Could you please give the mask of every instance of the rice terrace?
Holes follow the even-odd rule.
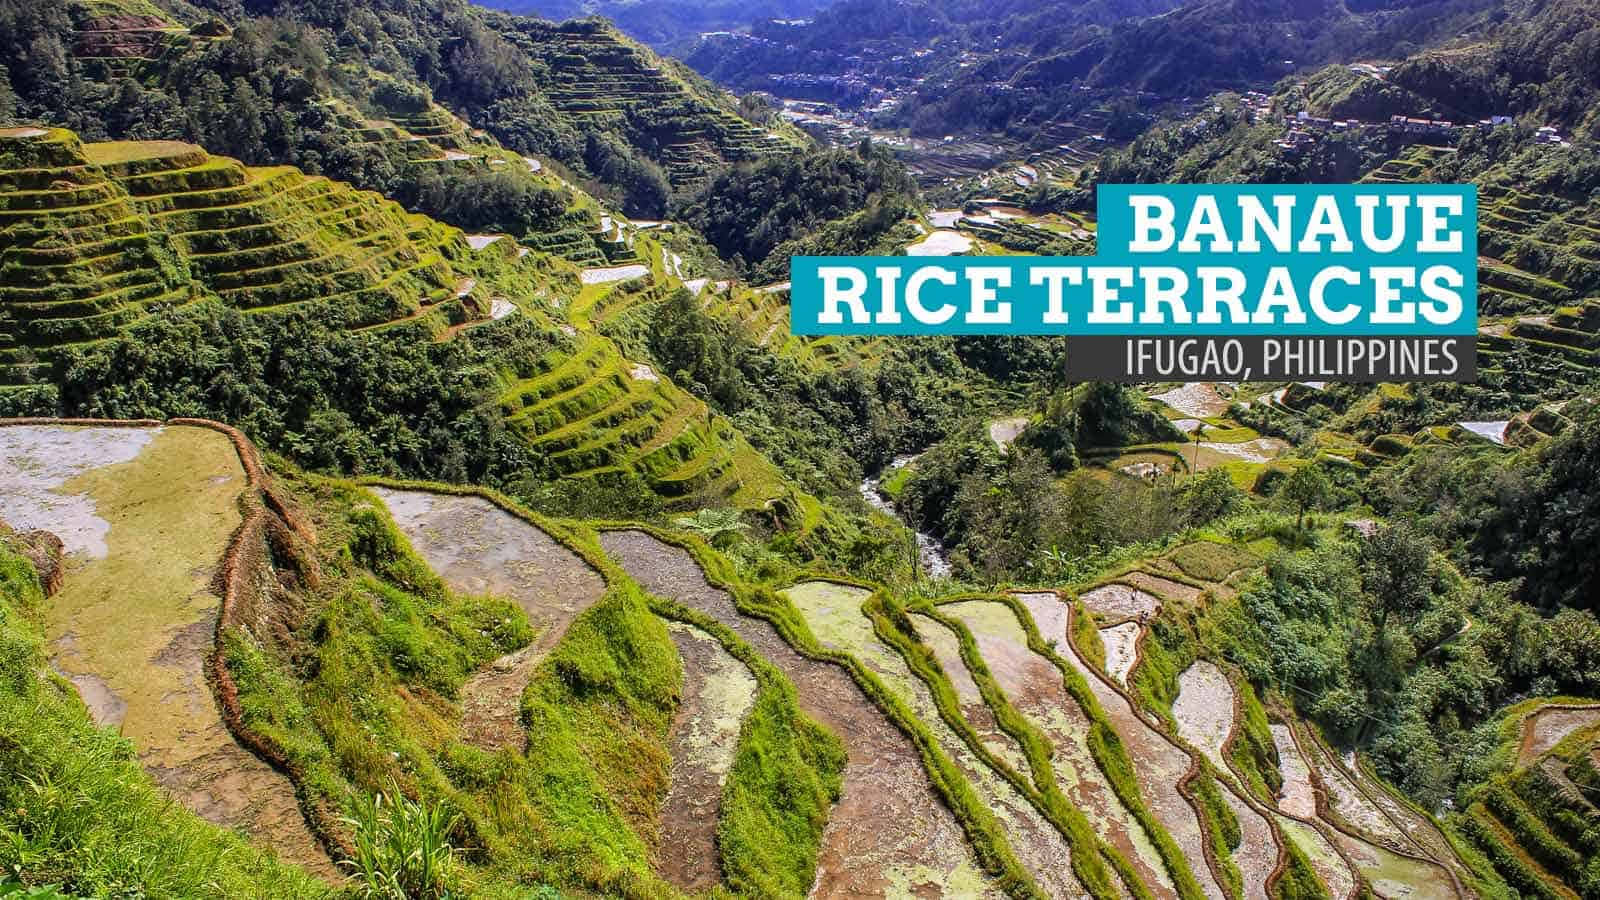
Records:
[[[479,0],[53,0],[0,0],[0,898],[375,898],[381,900],[1056,898],[1103,900],[1600,900],[1600,18],[1590,0],[1161,0],[983,5],[945,0]],[[1072,339],[1022,335],[797,335],[808,283],[795,257],[1005,258],[1007,266],[1118,252],[1100,189],[1120,184],[1176,194],[1210,185],[1382,186],[1397,196],[1471,190],[1477,199],[1475,381],[1348,383],[1325,371],[1277,381],[1082,381]]]

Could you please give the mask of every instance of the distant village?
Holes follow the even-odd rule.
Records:
[[[1511,115],[1496,115],[1474,122],[1455,122],[1450,120],[1393,115],[1384,121],[1369,121],[1352,118],[1339,119],[1317,116],[1302,110],[1280,118],[1287,130],[1283,137],[1274,142],[1279,148],[1292,153],[1300,153],[1312,148],[1327,135],[1349,133],[1367,134],[1382,133],[1400,135],[1420,141],[1435,141],[1448,145],[1454,144],[1467,132],[1480,129],[1486,130],[1515,122]],[[1266,121],[1275,116],[1273,96],[1259,91],[1247,91],[1242,98],[1253,122]],[[1554,126],[1543,126],[1536,130],[1536,142],[1543,144],[1563,146],[1568,142]],[[1355,73],[1383,80],[1390,68],[1361,62],[1347,67]]]
[[[767,95],[787,121],[834,145],[847,145],[868,138],[896,149],[924,184],[950,184],[984,171],[1021,147],[993,136],[963,134],[938,137],[916,137],[877,128],[883,117],[928,84],[935,51],[930,48],[910,50],[886,42],[846,58],[847,68],[843,74],[788,73],[771,75]],[[1251,123],[1278,121],[1286,131],[1273,143],[1287,155],[1310,153],[1321,142],[1335,135],[1396,136],[1407,142],[1452,148],[1466,132],[1514,123],[1510,115],[1494,115],[1476,122],[1398,115],[1379,121],[1319,116],[1303,110],[1284,115],[1271,94],[1253,89],[1240,95]],[[1053,149],[1029,153],[1026,164],[1005,174],[1015,188],[1023,190],[1078,169],[1108,146],[1101,119],[1110,100],[1103,97],[1086,105],[1080,115],[1046,125],[1033,146],[1046,142]],[[1142,91],[1129,96],[1148,120],[1164,116],[1187,120],[1212,101],[1195,97],[1172,98]],[[777,45],[783,26],[805,23],[772,21],[769,25],[781,27],[764,35],[709,31],[702,38]],[[1347,68],[1357,74],[1385,81],[1391,67],[1370,63],[1354,63]],[[1565,146],[1568,140],[1553,126],[1538,127],[1535,140],[1544,145]],[[958,69],[972,66],[980,57],[965,50],[952,60]],[[996,91],[1012,90],[1014,86],[999,81],[989,86]],[[1088,95],[1094,92],[1087,84],[1077,88]],[[1293,60],[1283,60],[1284,67],[1293,69]]]

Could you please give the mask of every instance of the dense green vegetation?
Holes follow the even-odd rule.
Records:
[[[471,159],[496,141],[519,154],[536,154],[566,164],[631,213],[660,217],[672,190],[692,184],[728,162],[790,151],[802,143],[795,134],[774,135],[741,119],[733,103],[597,22],[556,27],[479,9],[461,0],[440,5],[391,4],[377,10],[292,2],[245,5],[221,0],[146,12],[160,27],[154,45],[96,44],[80,36],[89,27],[112,33],[144,23],[91,4],[8,4],[0,10],[5,36],[0,46],[0,118],[60,124],[94,138],[188,140],[256,164],[288,164],[357,183],[466,228],[514,217],[514,234],[548,229],[555,185],[539,178],[535,202],[506,202],[513,187],[482,181],[489,168]],[[499,201],[500,212],[484,217],[462,203],[461,192]],[[472,134],[434,100],[481,130]],[[661,95],[661,102],[638,104],[641,92]],[[582,53],[566,52],[583,41]]]
[[[753,4],[747,0],[650,0],[642,3],[626,0],[499,0],[488,5],[515,13],[536,16],[557,21],[588,16],[598,16],[612,21],[625,33],[662,51],[669,51],[707,31],[742,28],[759,19],[800,19],[825,6],[824,0],[762,0]]]
[[[821,224],[878,206],[895,212],[878,217],[880,231],[905,219],[916,186],[887,151],[866,143],[852,151],[840,149],[737,167],[717,176],[687,203],[680,216],[704,235],[722,256],[741,268],[746,264],[768,273],[787,272],[787,254],[773,253],[784,243],[816,230]],[[781,265],[762,265],[775,255],[782,255]],[[859,252],[847,247],[838,251]]]
[[[305,789],[349,810],[359,876],[386,884],[400,846],[453,847],[427,874],[411,868],[392,877],[407,886],[392,896],[521,896],[510,884],[578,885],[617,895],[649,895],[664,890],[650,863],[656,817],[666,786],[666,733],[679,697],[680,664],[658,614],[698,623],[756,666],[762,685],[757,704],[744,724],[724,803],[722,862],[732,884],[746,890],[798,895],[809,881],[826,806],[837,793],[841,752],[834,738],[795,712],[792,688],[727,630],[670,602],[648,597],[600,555],[591,533],[541,519],[541,524],[601,566],[610,586],[601,600],[578,617],[536,671],[521,698],[521,721],[530,733],[528,750],[490,752],[462,742],[449,709],[467,675],[533,636],[520,609],[504,600],[458,596],[445,588],[363,490],[343,482],[295,478],[298,504],[318,511],[323,575],[316,594],[285,607],[299,610],[288,637],[268,644],[241,630],[224,636],[228,662],[238,681],[245,726],[283,748]]]
[[[865,70],[878,83],[899,84],[902,77],[920,79],[908,96],[881,120],[932,137],[955,132],[1010,133],[1027,140],[1039,129],[1083,113],[1096,101],[1142,92],[1146,99],[1200,97],[1212,92],[1264,84],[1326,62],[1399,57],[1450,39],[1494,44],[1405,72],[1406,81],[1443,100],[1483,85],[1488,96],[1543,92],[1551,101],[1545,110],[1573,123],[1587,116],[1587,89],[1570,80],[1540,78],[1554,72],[1585,71],[1583,35],[1594,21],[1583,3],[1499,5],[1481,0],[1403,0],[1399,2],[1182,2],[1178,0],[1121,0],[1095,3],[923,3],[851,2],[834,4],[806,24],[756,23],[750,39],[704,39],[686,57],[700,72],[739,89],[764,89],[777,78],[798,94],[856,107],[869,99],[858,80],[833,77]],[[904,50],[932,50],[908,60]]]
[[[1600,590],[1600,564],[1588,550],[1600,536],[1600,457],[1600,411],[1591,403],[1572,409],[1575,424],[1540,447],[1510,459],[1464,448],[1446,446],[1419,450],[1379,480],[1376,490],[1383,508],[1422,518],[1431,532],[1441,536],[1463,564],[1484,568],[1492,577],[1515,583],[1517,596],[1548,612],[1570,607],[1594,613]],[[1579,633],[1566,640],[1550,636],[1564,645],[1556,653],[1558,659],[1578,651],[1586,638]],[[1584,668],[1579,657],[1571,676],[1579,677]],[[1597,686],[1585,683],[1580,693],[1590,692]]]
[[[775,458],[805,488],[824,494],[851,493],[864,468],[906,449],[924,446],[939,436],[940,423],[957,417],[969,401],[958,394],[957,381],[932,374],[956,365],[945,348],[934,342],[898,351],[870,372],[857,367],[843,371],[811,371],[795,362],[774,357],[737,329],[700,311],[690,293],[681,290],[655,311],[648,330],[648,347],[665,371],[738,424],[754,445]]]
[[[1229,497],[1202,499],[1203,487],[1193,490],[1183,502],[1171,482],[1152,484],[1133,479],[1103,479],[1082,471],[1062,479],[1058,476],[1080,468],[1077,447],[1107,449],[1176,436],[1168,422],[1144,407],[1129,390],[1106,382],[1050,394],[1044,415],[1021,432],[1014,449],[1002,450],[989,435],[986,423],[973,420],[919,457],[899,496],[910,520],[943,540],[951,549],[954,564],[988,583],[1032,573],[1062,578],[1071,566],[1102,551],[1161,539],[1189,524],[1202,524],[1232,503]]]

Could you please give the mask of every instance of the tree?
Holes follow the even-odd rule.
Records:
[[[734,542],[748,527],[741,519],[739,509],[723,508],[717,509],[703,508],[696,511],[693,515],[677,517],[673,520],[674,524],[698,535],[714,546],[725,547]]]
[[[1280,496],[1297,510],[1296,531],[1303,530],[1306,512],[1325,503],[1332,492],[1332,484],[1319,465],[1307,465],[1295,469],[1280,488]]]
[[[1403,522],[1381,527],[1363,543],[1359,556],[1362,588],[1373,614],[1374,623],[1381,634],[1391,616],[1399,616],[1409,623],[1428,608],[1432,596],[1431,548],[1426,538],[1409,524]]]
[[[1245,493],[1235,485],[1231,477],[1224,469],[1212,468],[1184,482],[1178,493],[1178,502],[1188,523],[1192,525],[1201,525],[1218,519],[1234,511],[1244,501]]]

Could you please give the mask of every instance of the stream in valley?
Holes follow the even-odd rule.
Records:
[[[860,484],[859,489],[863,497],[870,506],[904,522],[893,502],[883,490],[881,484],[884,477],[914,461],[921,454],[910,454],[896,457],[875,476],[864,479]],[[938,579],[948,578],[952,572],[947,550],[937,538],[918,529],[915,533],[919,562],[928,577]]]

